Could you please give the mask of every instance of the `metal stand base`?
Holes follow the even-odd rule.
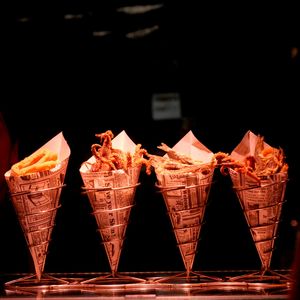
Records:
[[[199,272],[192,271],[188,272],[187,271],[173,275],[154,279],[150,280],[151,282],[160,283],[168,282],[169,283],[182,283],[209,282],[213,281],[215,282],[222,281],[222,279],[218,277],[213,276],[209,276]]]
[[[263,270],[261,271],[255,272],[242,275],[238,276],[231,277],[227,280],[231,281],[256,282],[260,282],[258,283],[267,282],[275,282],[279,283],[291,281],[291,277],[288,275],[281,274],[278,272],[270,270]]]
[[[69,281],[68,281],[64,279],[58,278],[45,273],[45,274],[42,275],[41,280],[37,278],[36,274],[33,274],[29,275],[13,280],[4,283],[5,288],[14,289],[12,290],[25,289],[31,290],[34,289],[43,289],[43,288],[47,289],[47,287],[54,285],[64,285],[69,284]]]
[[[140,278],[127,275],[123,275],[118,273],[112,273],[110,274],[104,275],[89,279],[81,281],[80,284],[87,284],[91,283],[96,284],[117,284],[136,283],[143,283],[147,280]]]

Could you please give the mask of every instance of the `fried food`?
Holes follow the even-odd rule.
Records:
[[[58,161],[58,154],[48,149],[44,148],[39,150],[38,150],[29,156],[27,157],[15,164],[11,167],[12,175],[20,176],[27,175],[31,173],[40,172],[49,170],[53,168],[57,165]]]
[[[100,139],[100,144],[93,144],[91,147],[91,151],[96,160],[96,162],[92,164],[90,169],[92,172],[107,171],[123,169],[127,172],[128,168],[145,165],[146,169],[146,172],[149,176],[151,173],[151,166],[147,150],[143,149],[140,143],[136,145],[135,151],[132,155],[130,152],[125,152],[119,149],[112,148],[112,140],[114,136],[111,130],[107,130],[106,132],[94,135]]]
[[[260,181],[262,177],[271,175],[279,173],[287,173],[288,169],[288,165],[285,161],[285,157],[283,149],[279,147],[279,149],[269,146],[265,148],[264,140],[263,136],[258,135],[258,138],[255,147],[254,155],[249,156],[245,157],[244,161],[238,161],[234,159],[227,153],[222,152],[218,152],[214,155],[220,167],[220,170],[223,175],[228,175],[228,167],[238,172],[245,173],[252,177],[258,181]]]
[[[208,174],[212,168],[215,164],[215,159],[213,158],[211,162],[205,163],[203,161],[195,160],[188,156],[178,152],[174,150],[164,143],[160,143],[162,144],[156,147],[160,149],[167,153],[167,156],[149,155],[152,165],[155,169],[157,173],[166,174],[178,174],[194,172],[201,172],[204,174]]]

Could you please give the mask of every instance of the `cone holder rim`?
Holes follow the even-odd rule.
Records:
[[[41,228],[34,230],[28,230],[25,228],[23,228],[23,231],[26,233],[35,233],[41,231],[48,230],[55,227],[55,223],[51,226],[41,227]]]
[[[99,187],[95,188],[83,186],[80,188],[84,191],[82,193],[96,192],[99,191],[108,191],[115,190],[130,189],[135,188],[141,184],[140,182],[137,183],[132,185],[117,187]]]
[[[50,187],[36,190],[33,191],[29,190],[17,192],[11,193],[10,191],[10,196],[13,197],[15,197],[28,194],[37,194],[42,192],[46,192],[52,190],[65,188],[64,187],[67,185],[65,184],[57,186],[54,187]]]
[[[273,182],[266,184],[262,185],[258,184],[260,185],[246,186],[235,186],[231,187],[236,191],[239,192],[239,191],[255,189],[268,187],[273,185],[277,185],[284,184],[289,180],[287,179],[283,179],[285,180],[281,180],[277,182]]]
[[[279,219],[278,221],[277,219],[275,222],[267,224],[255,225],[253,226],[249,225],[249,228],[253,229],[262,228],[270,226],[279,225],[280,223]]]
[[[199,188],[197,187],[208,186],[210,185],[214,182],[208,182],[210,183],[202,184],[192,185],[188,186],[184,185],[180,185],[168,186],[160,185],[157,183],[155,183],[155,186],[160,190],[158,191],[162,193],[175,190],[186,189]]]
[[[109,209],[98,209],[92,211],[94,212],[90,213],[94,215],[96,214],[105,213],[109,213],[122,210],[130,209],[136,205],[134,204],[130,205],[129,205],[121,207]]]
[[[197,244],[199,240],[199,239],[195,240],[194,240],[190,242],[177,243],[176,247],[177,246],[179,249],[180,247],[181,246],[191,244],[196,244],[197,247]],[[185,258],[187,256],[194,255],[199,252],[195,249],[195,250],[192,251],[187,254],[185,254]]]
[[[272,238],[256,241],[252,241],[256,244],[263,243],[270,241],[273,241],[274,242],[277,237],[275,236],[273,236]],[[272,252],[275,247],[273,246],[270,251],[263,252],[266,253]]]
[[[265,206],[257,208],[245,209],[243,206],[243,210],[244,212],[257,211],[264,209],[271,208],[277,206],[281,206],[287,201],[285,200],[283,201],[279,201],[274,204],[272,204]]]
[[[195,228],[200,226],[198,225],[200,224],[196,224],[196,225],[193,224],[185,227],[177,228],[171,228],[174,230],[182,230],[189,229],[195,227]],[[205,223],[205,221],[202,221],[200,225],[206,224]]]
[[[98,226],[97,230],[95,231],[101,231],[103,229],[113,229],[115,228],[127,226],[130,222],[126,222],[128,223],[121,223],[113,225],[102,226]]]
[[[43,245],[47,245],[45,244],[50,243],[51,239],[44,241],[36,245],[30,244],[27,243],[28,247],[28,248],[33,249],[31,248],[39,247]],[[47,252],[44,254],[48,254],[48,250]]]
[[[126,237],[122,238],[113,238],[108,241],[106,241],[102,240],[101,243],[102,244],[106,244],[110,243],[114,241],[120,241],[122,244],[126,239]]]
[[[204,221],[200,223],[195,225],[195,224],[190,225],[188,226],[177,228],[175,228],[177,227],[171,228],[175,231],[183,230],[193,228],[195,227],[196,228],[204,224],[205,223]]]
[[[38,212],[30,213],[26,213],[22,214],[17,212],[16,213],[19,219],[25,219],[26,217],[40,215],[50,212],[57,210],[61,207],[61,204],[57,205],[59,206],[54,207],[44,210]]]
[[[174,210],[170,209],[167,207],[166,208],[166,213],[168,214],[175,213],[179,212],[178,213],[186,211],[188,211],[196,209],[196,210],[201,208],[205,208],[207,204],[207,202],[206,202],[202,205],[201,205],[193,207],[182,209],[178,209]]]

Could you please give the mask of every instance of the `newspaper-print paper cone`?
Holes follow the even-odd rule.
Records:
[[[12,176],[10,171],[6,172],[5,176],[9,189],[11,198],[15,211],[24,234],[33,260],[37,278],[40,280],[43,273],[49,244],[52,231],[55,224],[55,219],[57,211],[60,205],[60,198],[62,187],[63,187],[70,154],[70,150],[61,133],[60,133],[41,148],[45,147],[58,153],[60,163],[54,168],[50,170],[21,176]]]
[[[95,210],[93,212],[93,216],[94,214],[99,229],[105,228],[113,226],[118,225],[128,224],[130,215],[131,209],[133,205],[129,205],[131,206],[120,207],[122,208],[109,209]]]
[[[196,254],[201,227],[201,223],[197,225],[185,228],[174,228],[174,231],[177,242],[185,267],[185,269],[189,272],[191,271],[193,266],[194,260]],[[171,223],[173,219],[171,216]]]
[[[99,229],[107,255],[111,269],[112,274],[115,274],[117,271],[120,257],[122,249],[123,241],[124,241],[127,224],[119,224],[121,225],[117,225],[111,226],[107,228],[103,228]]]
[[[200,172],[172,175],[173,176],[157,174],[158,183],[163,195],[165,203],[172,225],[176,239],[187,273],[188,275],[192,270],[193,264],[196,252],[199,237],[204,216],[213,176],[214,168],[212,168],[209,173],[204,175]]]
[[[279,221],[282,209],[286,187],[287,178],[287,174],[283,173],[280,173],[269,176],[261,180],[261,184],[259,186],[251,177],[246,174],[237,172],[231,169],[230,168],[229,172],[239,200],[258,252],[263,268],[267,271],[270,267],[272,254]]]
[[[99,172],[86,172],[83,167],[80,170],[81,176],[84,183],[84,187],[87,193],[97,224],[107,255],[113,275],[117,270],[118,264],[125,235],[126,229],[130,215],[131,209],[134,204],[134,200],[136,189],[139,183],[138,182],[141,167],[136,167],[134,168],[130,168],[126,171],[122,170]]]

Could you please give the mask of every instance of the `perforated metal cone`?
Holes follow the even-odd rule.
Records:
[[[230,169],[230,175],[240,203],[242,208],[254,242],[263,267],[266,270],[270,268],[272,254],[273,252],[275,238],[277,234],[278,226],[284,200],[287,178],[287,174],[276,174],[262,179],[260,185],[246,174],[242,174]]]

